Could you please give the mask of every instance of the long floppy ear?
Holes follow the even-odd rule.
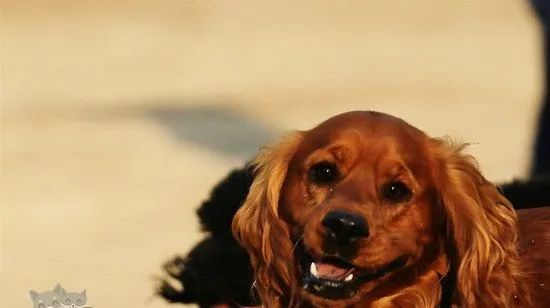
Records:
[[[238,242],[246,249],[251,258],[251,263],[255,273],[255,285],[263,306],[272,308],[281,307],[289,307],[293,301],[291,289],[296,279],[293,279],[293,268],[292,245],[286,224],[278,217],[279,195],[286,176],[289,164],[302,138],[302,133],[296,132],[286,136],[272,147],[262,149],[253,163],[255,170],[255,178],[250,188],[249,193],[243,205],[236,214],[233,220],[232,227],[233,233]]]
[[[511,204],[499,192],[496,186],[483,177],[474,158],[463,153],[467,145],[454,145],[445,140],[432,139],[436,155],[436,167],[433,174],[446,219],[447,236],[446,241],[453,251],[449,251],[456,282],[455,303],[462,307],[474,308],[493,307],[515,307],[513,301],[517,286],[515,282],[519,271],[519,258],[517,250],[517,216]]]

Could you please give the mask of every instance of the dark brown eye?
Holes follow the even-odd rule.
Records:
[[[382,196],[387,200],[394,203],[406,201],[410,199],[412,195],[411,191],[404,183],[397,181],[391,182],[385,185],[382,189]]]
[[[335,164],[327,162],[322,162],[314,165],[309,169],[308,174],[308,180],[317,184],[322,185],[326,185],[331,184],[337,181],[338,177],[338,170]]]

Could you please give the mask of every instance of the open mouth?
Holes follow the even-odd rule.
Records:
[[[357,268],[350,264],[340,259],[332,257],[334,258],[325,258],[319,261],[315,262],[311,262],[310,266],[310,270],[309,274],[315,278],[325,280],[336,282],[348,282],[354,280],[354,273],[356,272]]]
[[[300,262],[302,273],[302,286],[304,290],[314,295],[328,299],[339,299],[350,298],[356,295],[361,285],[365,283],[379,279],[388,274],[404,267],[406,263],[406,258],[399,258],[382,267],[366,269],[354,265],[338,257],[334,256],[316,259],[303,252]]]

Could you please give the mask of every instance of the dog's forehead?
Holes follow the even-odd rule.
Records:
[[[420,130],[400,118],[388,114],[371,111],[352,111],[334,116],[322,122],[308,131],[312,135],[316,135],[333,136],[335,133],[337,137],[342,131],[354,130],[365,135],[379,136],[390,135],[399,135],[415,133],[423,134]]]
[[[402,122],[404,125],[406,122],[400,118],[385,113],[374,111],[350,111],[333,116],[329,118],[317,125],[314,129],[328,126],[333,127],[344,126],[352,124],[371,123],[369,124],[380,123],[391,123]]]
[[[407,145],[418,144],[420,140],[426,139],[426,135],[420,130],[401,119],[387,114],[371,111],[354,111],[345,113],[332,117],[306,132],[305,137],[302,142],[300,152],[304,154],[336,144],[354,146],[358,144],[365,146],[376,144],[394,145],[401,144]]]

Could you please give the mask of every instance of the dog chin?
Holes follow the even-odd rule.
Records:
[[[322,297],[313,294],[304,289],[301,292],[301,296],[303,300],[313,307],[331,308],[348,307],[352,306],[360,301],[360,296],[356,296],[351,298],[335,300]]]

